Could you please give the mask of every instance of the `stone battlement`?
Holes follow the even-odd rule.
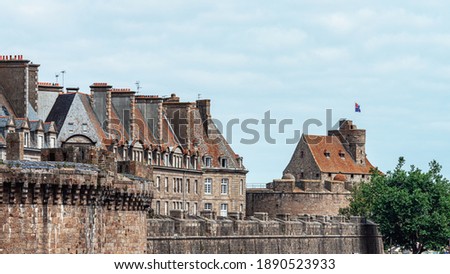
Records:
[[[375,224],[362,218],[356,217],[347,220],[342,216],[313,216],[307,215],[297,216],[281,215],[274,219],[267,219],[267,213],[258,213],[246,220],[237,220],[230,218],[223,218],[216,220],[204,218],[197,216],[184,219],[169,217],[161,217],[148,220],[148,253],[229,253],[233,254],[240,253],[254,254],[269,253],[276,253],[280,254],[293,253],[383,253],[383,247],[380,235]]]

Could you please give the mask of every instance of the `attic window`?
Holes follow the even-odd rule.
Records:
[[[72,122],[68,123],[69,129],[69,133],[73,133],[74,131],[74,124],[75,123]]]
[[[300,158],[304,158],[304,151],[301,151],[300,154]]]
[[[345,153],[341,151],[339,151],[339,157],[343,159],[345,159]]]
[[[87,123],[83,123],[82,126],[82,131],[83,133],[87,133],[88,129],[88,127]]]
[[[326,151],[325,149],[324,154],[327,158],[330,158],[330,152],[327,150]]]
[[[228,166],[228,162],[226,158],[221,158],[221,167],[223,168],[227,168]]]
[[[205,167],[211,167],[211,157],[205,157],[204,160]]]

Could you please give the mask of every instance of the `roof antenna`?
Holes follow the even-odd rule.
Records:
[[[201,94],[199,92],[198,94],[198,100],[202,99],[201,98]]]
[[[64,90],[64,76],[66,72],[67,71],[63,70],[60,72],[62,76],[62,86]]]
[[[58,75],[56,72],[55,76],[56,80],[56,84],[58,84],[59,73]]]
[[[136,81],[135,84],[136,84],[137,92],[138,93],[139,93],[141,88],[140,83],[140,81]]]

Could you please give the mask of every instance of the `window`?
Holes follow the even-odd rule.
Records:
[[[156,187],[159,192],[160,190],[160,176],[157,176],[156,179]]]
[[[325,149],[324,154],[327,158],[330,158],[330,152],[327,150],[326,151]]]
[[[364,179],[365,178],[365,174],[362,174],[362,178]]]
[[[188,201],[185,205],[185,210],[188,214],[189,213],[190,205],[190,204]]]
[[[173,183],[173,192],[176,193],[177,191],[177,180],[174,178],[172,179]]]
[[[221,158],[221,166],[222,168],[226,168],[229,166],[227,165],[228,163],[226,158]]]
[[[239,191],[240,195],[243,195],[244,193],[244,180],[242,179],[240,180]]]
[[[205,167],[211,167],[211,157],[205,157]]]
[[[198,194],[198,180],[195,180],[194,183],[194,193],[197,194]]]
[[[169,166],[169,155],[166,153],[164,153],[164,164],[165,166]]]
[[[195,201],[193,208],[193,215],[197,215],[198,207],[198,205]]]
[[[188,156],[186,156],[186,163],[185,168],[188,169],[190,168],[190,157]]]
[[[55,137],[51,137],[50,140],[50,148],[54,148],[56,145],[56,138]]]
[[[170,191],[169,190],[168,181],[168,177],[165,177],[164,182],[165,193],[166,192]]]
[[[341,159],[345,159],[345,153],[341,151],[339,151],[339,156]]]
[[[39,135],[38,136],[38,140],[37,147],[39,148],[43,148],[44,146],[44,141],[42,140],[44,140],[43,136]]]
[[[210,203],[205,203],[204,205],[204,209],[207,210],[212,210],[212,204]]]
[[[240,203],[240,212],[243,212],[243,208],[244,208],[242,203],[241,205]]]
[[[227,217],[228,205],[229,204],[221,204],[220,209],[220,216],[225,217]]]
[[[304,158],[304,151],[301,151],[300,154],[300,158]]]
[[[83,123],[82,126],[82,131],[83,133],[87,133],[88,131],[88,127],[87,123]]]
[[[24,146],[27,147],[29,146],[29,134],[30,133],[26,132],[24,134]]]
[[[168,215],[169,211],[169,204],[166,200],[165,205],[165,210],[164,208],[165,215]]]
[[[185,187],[186,193],[190,193],[190,179],[186,179],[186,186]]]
[[[228,188],[229,180],[225,178],[223,180],[222,178],[221,187],[221,194],[224,195],[228,194]]]
[[[210,178],[206,178],[205,181],[205,188],[204,190],[205,194],[212,194],[212,179]]]
[[[193,169],[197,169],[197,159],[195,156],[193,159]]]
[[[354,177],[354,175],[352,173],[351,176],[352,180]]]
[[[319,178],[320,177],[319,173],[316,173],[316,178]]]
[[[156,214],[159,215],[160,215],[160,201],[156,201]]]
[[[75,123],[72,122],[68,123],[68,125],[69,133],[73,133],[74,131],[74,124]]]
[[[302,172],[301,171],[300,176],[301,179],[304,178],[304,172]]]

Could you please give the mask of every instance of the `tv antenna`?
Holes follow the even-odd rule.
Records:
[[[202,99],[201,98],[201,94],[199,92],[198,94],[198,100]]]
[[[62,86],[64,89],[64,76],[66,72],[67,71],[63,70],[60,72],[62,76]]]
[[[58,75],[56,72],[55,76],[56,80],[56,84],[58,84],[59,73]]]
[[[140,81],[136,81],[135,83],[136,85],[137,93],[139,93],[141,88],[140,83]]]

